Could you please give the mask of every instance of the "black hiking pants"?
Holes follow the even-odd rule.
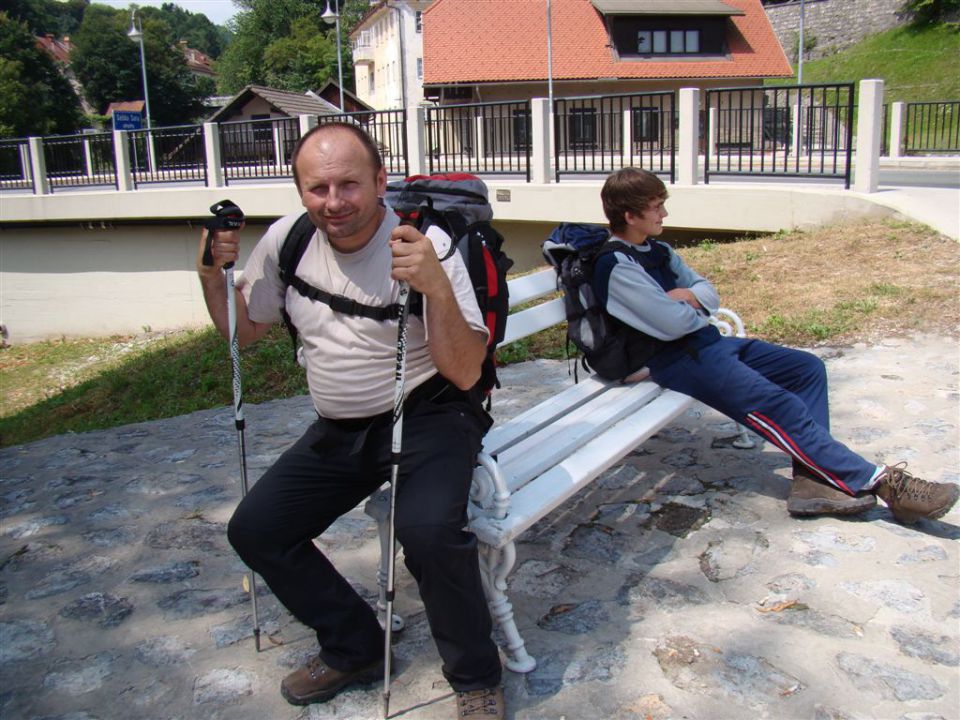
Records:
[[[355,507],[391,476],[391,413],[365,421],[334,421],[321,418],[254,484],[228,523],[228,539],[244,562],[261,576],[284,606],[300,621],[316,631],[322,660],[336,670],[353,671],[382,658],[384,636],[373,609],[351,586],[312,541],[338,518]],[[404,416],[402,454],[396,502],[396,537],[403,549],[406,567],[415,578],[442,662],[442,672],[456,691],[489,688],[499,683],[501,670],[498,650],[491,638],[492,624],[480,577],[476,536],[464,530],[472,472],[484,429],[483,421],[464,394],[451,386],[440,397],[407,404]]]

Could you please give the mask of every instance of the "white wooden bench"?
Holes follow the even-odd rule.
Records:
[[[609,382],[590,376],[506,422],[496,425],[487,433],[474,475],[470,498],[468,527],[479,539],[482,578],[491,613],[506,639],[507,668],[516,672],[531,672],[536,666],[516,626],[511,605],[506,594],[508,576],[516,562],[516,540],[528,528],[574,495],[688,408],[694,401],[686,395],[663,389],[649,380],[628,384]],[[562,297],[549,298],[557,291],[556,273],[550,268],[508,281],[511,307],[544,300],[509,316],[503,346],[565,321]],[[388,490],[381,489],[369,499],[364,510],[378,521],[381,541],[380,594],[381,623],[385,607],[384,593],[388,550],[387,538]],[[737,314],[722,308],[711,320],[726,335],[745,336],[743,324]],[[752,447],[753,441],[742,428],[738,446]],[[396,631],[403,627],[402,619],[394,615],[393,626]]]

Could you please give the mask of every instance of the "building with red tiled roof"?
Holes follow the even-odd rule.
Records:
[[[505,100],[546,96],[550,77],[557,95],[593,95],[690,87],[753,86],[766,78],[792,77],[792,69],[759,0],[551,0],[550,34],[553,62],[548,63],[547,4],[510,0],[438,0],[423,12],[423,80],[426,96],[444,102]]]

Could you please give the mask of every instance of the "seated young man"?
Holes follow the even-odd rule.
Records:
[[[614,240],[623,246],[597,257],[592,288],[607,312],[625,326],[620,332],[635,333],[639,342],[655,341],[653,353],[646,362],[651,378],[661,386],[687,394],[755,431],[793,458],[793,482],[787,508],[792,515],[851,514],[872,508],[880,496],[898,521],[910,523],[922,518],[937,519],[949,511],[960,495],[957,484],[927,482],[906,472],[904,463],[892,466],[869,462],[830,436],[827,381],[824,363],[813,354],[757,340],[722,336],[707,317],[719,307],[719,296],[711,283],[689,268],[667,244],[652,239],[662,234],[667,191],[659,177],[645,170],[626,168],[609,175],[600,194]]]

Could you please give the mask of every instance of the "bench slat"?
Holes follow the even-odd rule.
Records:
[[[507,517],[499,520],[481,516],[471,520],[470,528],[481,541],[493,547],[500,548],[512,541],[525,530],[565,501],[687,408],[693,402],[691,397],[667,390],[663,392],[640,413],[636,413],[618,423],[600,437],[591,441],[533,481],[511,494],[510,510]]]
[[[511,342],[528,336],[545,329],[566,321],[566,317],[562,298],[557,298],[509,315],[504,338],[499,346],[503,346]]]
[[[590,376],[577,383],[566,388],[547,402],[542,402],[504,423],[494,425],[483,440],[483,451],[495,456],[538,431],[543,427],[609,389],[609,384],[599,380],[594,376]]]
[[[645,382],[632,386],[615,386],[590,402],[563,416],[534,435],[499,456],[498,463],[512,493],[577,450],[602,435],[622,420],[638,412],[646,412],[646,406],[664,391],[652,382]]]
[[[531,274],[515,278],[508,281],[509,295],[509,301],[511,308],[547,294],[558,292],[556,272],[551,267]]]

